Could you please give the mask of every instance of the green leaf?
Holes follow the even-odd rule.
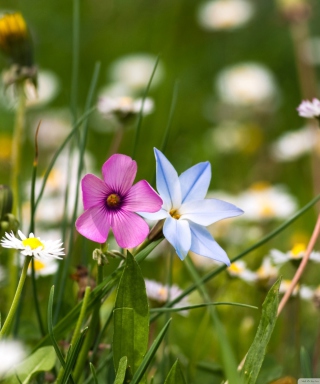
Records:
[[[37,350],[20,364],[15,368],[14,372],[10,371],[8,375],[12,375],[4,380],[4,384],[18,384],[19,381],[23,384],[29,383],[33,375],[38,372],[47,371],[51,370],[55,366],[56,357],[54,349],[51,345]]]
[[[141,364],[130,382],[130,384],[137,384],[141,382],[142,381],[140,381],[146,370],[156,352],[168,329],[171,319],[168,320],[168,321],[162,329],[157,337],[152,344],[150,348],[146,354]]]
[[[123,384],[126,374],[127,364],[127,360],[128,360],[126,356],[124,356],[120,359],[119,364],[119,366],[117,372],[116,378],[115,379],[114,384]]]
[[[308,354],[304,347],[302,346],[300,350],[300,355],[301,373],[301,377],[306,378],[311,378],[313,377],[312,372],[312,366],[309,355]]]
[[[196,309],[211,306],[228,305],[233,306],[237,306],[255,309],[258,309],[258,307],[250,305],[240,303],[224,302],[208,302],[210,303],[205,303],[193,305],[182,307],[175,307],[177,308],[169,307],[171,308],[164,307],[154,308],[150,309],[150,313],[161,312],[178,312],[192,309]]]
[[[91,372],[93,377],[94,384],[98,384],[98,381],[96,372],[95,368],[91,362],[89,363]]]
[[[280,277],[271,288],[268,293],[262,307],[262,316],[253,342],[247,354],[244,366],[242,370],[245,384],[254,384],[256,381],[266,352],[266,348],[269,341],[275,325],[277,317],[277,313],[279,301],[279,289],[281,281]]]
[[[148,302],[144,280],[139,266],[133,256],[128,252],[126,263],[118,288],[114,313],[114,332],[113,343],[114,365],[115,369],[118,368],[120,360],[123,356],[127,356],[128,364],[131,368],[133,375],[141,363],[147,350],[149,333],[149,311]]]
[[[186,384],[186,382],[182,373],[178,360],[177,360],[172,367],[166,379],[164,384]]]

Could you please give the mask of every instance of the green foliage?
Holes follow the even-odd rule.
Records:
[[[128,357],[124,356],[120,359],[118,368],[116,378],[114,384],[123,384],[126,375],[127,365],[127,358]]]
[[[245,384],[255,384],[266,353],[266,349],[275,325],[277,317],[277,313],[279,301],[279,289],[281,282],[281,278],[279,278],[270,289],[262,306],[262,316],[253,342],[247,354],[245,362],[242,371]]]
[[[128,364],[131,368],[133,375],[141,363],[147,350],[149,333],[149,311],[148,302],[144,280],[139,266],[129,251],[126,263],[118,288],[114,312],[114,332],[113,343],[114,365],[117,370],[120,360],[123,356],[127,356]]]
[[[17,384],[20,382],[23,384],[28,384],[32,378],[35,373],[41,372],[48,371],[52,369],[55,365],[56,357],[54,349],[52,346],[47,346],[41,348],[37,350],[30,356],[26,359],[16,368],[14,373],[10,372],[11,376],[4,380],[2,384]]]
[[[168,375],[164,384],[186,384],[186,382],[182,373],[178,360],[177,360],[172,367]]]
[[[302,346],[300,350],[300,355],[301,373],[301,377],[306,378],[311,378],[313,377],[312,372],[312,366],[309,355],[308,354],[305,348]]]

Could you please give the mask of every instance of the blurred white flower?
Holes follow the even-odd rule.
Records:
[[[291,295],[296,297],[298,294],[301,299],[309,301],[313,299],[315,295],[315,289],[305,285],[301,285],[297,284],[294,289]],[[292,280],[287,279],[283,279],[281,283],[279,291],[280,294],[285,294],[289,288],[291,284]]]
[[[250,153],[254,152],[258,149],[262,142],[262,133],[258,126],[247,124],[242,124],[235,121],[224,121],[216,127],[210,130],[210,145],[214,144],[217,151],[224,153],[230,153],[239,152]]]
[[[257,280],[257,274],[252,271],[248,269],[245,262],[241,260],[234,262],[226,269],[231,276],[240,278],[240,279],[245,281],[248,282],[253,282]]]
[[[271,148],[271,152],[273,157],[276,161],[283,162],[290,161],[294,160],[311,151],[315,146],[319,145],[319,137],[313,128],[306,126],[299,130],[286,132],[272,144]]]
[[[9,370],[18,364],[24,359],[26,355],[26,351],[24,347],[20,342],[12,340],[0,340],[0,377],[4,374]]]
[[[239,27],[243,25],[248,21],[249,21],[253,14],[253,7],[251,3],[246,0],[211,0],[200,5],[197,14],[199,25],[208,30],[225,30],[234,29]]]
[[[272,74],[265,66],[255,63],[245,63],[239,64],[226,68],[219,73],[216,80],[216,87],[220,97],[223,102],[239,106],[254,106],[273,101],[277,91],[276,83]]]
[[[241,193],[236,199],[236,205],[242,208],[245,213],[241,219],[248,220],[258,221],[266,219],[283,219],[287,218],[295,212],[298,206],[296,198],[286,191],[285,187],[278,185],[272,186],[264,182],[259,182],[254,184],[247,190]]]
[[[132,115],[139,113],[143,105],[143,114],[151,114],[154,108],[154,101],[150,98],[146,98],[143,103],[143,99],[134,99],[128,96],[122,97],[118,97],[100,96],[98,103],[98,110],[103,116],[108,118],[113,115],[119,116],[121,118],[125,118]]]
[[[317,98],[313,98],[312,101],[307,100],[303,100],[300,104],[297,109],[299,116],[307,118],[320,118],[320,102]]]
[[[41,149],[49,150],[56,149],[60,146],[71,131],[72,126],[71,119],[69,111],[65,110],[50,110],[36,116],[32,118],[30,125],[32,129],[30,130],[29,134],[29,138],[32,143],[34,143],[34,138],[37,127],[41,121],[40,127],[37,138],[38,144]]]
[[[279,271],[278,267],[274,266],[271,261],[270,257],[265,257],[262,262],[261,266],[256,270],[257,279],[260,281],[269,282],[273,283],[274,280],[278,277]]]
[[[183,291],[176,285],[172,285],[169,287],[153,280],[145,279],[146,291],[148,298],[157,302],[162,305],[166,303],[167,301],[172,300],[178,297]],[[189,306],[190,304],[187,298],[185,297],[172,307],[174,308],[179,308]],[[183,310],[178,312],[179,314],[184,315],[188,314],[188,310]]]
[[[35,88],[34,84],[29,81],[25,82],[26,106],[29,107],[33,107],[42,106],[50,102],[55,98],[59,91],[60,87],[60,82],[56,74],[51,71],[47,70],[39,70],[37,78],[37,88]],[[11,109],[17,107],[17,96],[15,91],[15,87],[11,86],[1,92],[0,93],[0,103],[5,107]]]
[[[110,68],[110,76],[113,81],[117,83],[121,83],[130,88],[137,91],[144,90],[147,86],[154,68],[157,59],[155,56],[147,54],[133,54],[122,57],[114,62],[113,63]],[[157,68],[153,78],[151,86],[154,86],[160,83],[164,75],[163,65],[159,62]]]
[[[293,248],[289,251],[285,253],[275,249],[270,250],[270,256],[274,264],[281,265],[289,261],[296,260],[301,260],[305,253],[306,249],[306,244],[302,243],[296,243]],[[310,260],[320,263],[320,252],[318,252],[312,251],[309,257]]]
[[[36,278],[42,276],[46,276],[55,274],[59,267],[58,262],[54,259],[46,259],[42,258],[41,260],[35,259],[34,258],[35,276]],[[31,275],[32,271],[32,267],[30,262],[28,270],[28,275]],[[21,260],[21,263],[23,263],[23,260]]]
[[[320,65],[320,36],[313,36],[305,41],[303,44],[302,49],[301,59],[306,61],[308,63],[314,65]]]
[[[279,291],[280,294],[285,294],[289,288],[291,284],[292,280],[287,279],[283,279],[280,286]],[[300,287],[299,284],[297,284],[294,289],[291,295],[294,296],[296,296],[299,292]]]

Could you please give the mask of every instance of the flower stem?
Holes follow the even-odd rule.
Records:
[[[2,338],[9,333],[12,322],[17,309],[24,284],[27,274],[28,267],[31,260],[31,256],[26,256],[18,285],[12,304],[7,317],[0,332],[0,339]]]

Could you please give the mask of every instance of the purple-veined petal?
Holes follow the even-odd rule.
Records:
[[[147,224],[141,217],[134,213],[124,210],[120,210],[113,213],[111,226],[116,240],[119,246],[123,248],[131,248],[135,247],[141,243],[145,240],[149,233],[149,228]]]
[[[84,209],[86,210],[92,207],[104,204],[107,196],[112,192],[107,186],[104,181],[92,174],[86,174],[83,178],[81,183]]]
[[[110,217],[104,206],[97,206],[87,210],[77,219],[75,224],[77,231],[85,237],[93,241],[100,243],[104,243],[108,237],[108,233],[110,229]]]
[[[172,165],[164,155],[158,150],[155,147],[154,149],[156,160],[156,179],[157,189],[160,195],[163,200],[163,208],[169,211],[173,208],[179,208],[181,204],[181,190],[180,183],[178,175],[176,171]]]
[[[122,208],[128,211],[134,212],[138,211],[147,212],[156,212],[160,210],[163,203],[162,199],[160,197],[149,184],[146,180],[141,180],[131,187],[127,194],[126,194]]]
[[[205,226],[207,226],[222,219],[228,218],[240,215],[244,212],[233,204],[216,199],[205,199],[203,200],[187,202],[180,207],[179,212],[181,216],[180,220],[189,220],[198,224]]]
[[[163,234],[170,244],[174,247],[176,252],[181,260],[182,260],[186,257],[191,246],[191,233],[188,221],[182,220],[178,220],[171,218],[173,217],[168,217],[164,224],[163,230]]]
[[[208,230],[202,226],[194,223],[190,223],[191,237],[191,246],[190,250],[199,255],[207,257],[224,263],[229,266],[230,265],[230,261],[226,253],[220,246],[213,238]]]
[[[148,220],[155,220],[155,221],[164,219],[165,218],[170,217],[169,213],[165,210],[164,209],[160,209],[159,211],[154,213],[144,212],[137,212],[139,215]]]
[[[211,178],[211,166],[209,162],[203,162],[195,165],[184,172],[179,176],[180,184],[181,184],[182,202],[183,203],[194,200],[199,200],[204,199],[207,193],[209,186]]]
[[[123,196],[128,192],[134,181],[136,175],[137,169],[137,163],[128,156],[121,154],[114,154],[105,162],[102,168],[102,172],[104,180],[106,184],[109,188]]]

